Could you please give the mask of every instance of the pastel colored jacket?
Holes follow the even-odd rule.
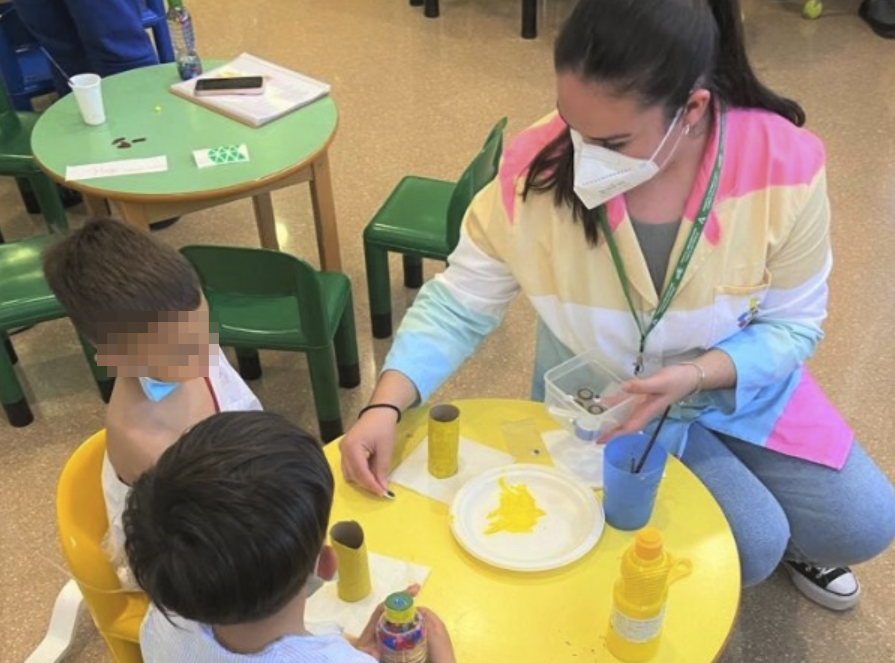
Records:
[[[827,281],[832,265],[824,147],[816,136],[767,111],[734,109],[727,111],[724,161],[714,207],[673,304],[646,341],[646,372],[693,358],[713,347],[728,353],[737,369],[736,388],[701,393],[688,405],[674,408],[666,444],[673,453],[682,453],[689,424],[696,421],[709,429],[789,455],[839,469],[846,461],[854,435],[804,367],[821,336],[828,294]],[[640,337],[605,242],[590,247],[569,206],[556,207],[551,193],[521,196],[527,168],[536,154],[567,127],[555,112],[517,137],[506,149],[497,178],[476,197],[465,216],[461,238],[447,270],[425,285],[403,321],[383,368],[406,374],[424,399],[460,366],[486,335],[498,326],[510,301],[521,291],[527,295],[540,317],[533,398],[543,398],[543,372],[573,355],[594,350],[606,366],[622,377],[632,377]],[[659,300],[621,195],[607,202],[607,217],[626,269],[634,305],[647,323]],[[706,188],[718,148],[718,118],[685,212],[668,268],[672,272]]]

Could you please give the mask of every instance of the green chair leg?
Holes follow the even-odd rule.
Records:
[[[236,348],[236,354],[239,374],[246,381],[258,380],[262,375],[262,368],[258,351],[251,348]]]
[[[68,229],[68,225],[65,210],[56,185],[44,175],[36,174],[28,177],[29,182],[34,192],[46,221],[53,231],[61,232]]]
[[[403,261],[404,284],[406,288],[413,289],[417,289],[421,287],[423,283],[423,265],[421,256],[411,254],[403,254]]]
[[[342,435],[343,429],[338,395],[334,348],[332,344],[324,348],[308,351],[307,357],[320,433],[324,442],[328,442]]]
[[[2,333],[4,348],[9,359],[11,364],[14,365],[18,362],[18,357],[10,338],[6,335]]]
[[[10,424],[14,427],[25,427],[32,423],[34,418],[18,379],[9,356],[6,351],[6,342],[7,338],[5,332],[1,332],[4,342],[0,348],[0,401]]]
[[[355,323],[352,294],[349,290],[346,304],[334,338],[335,353],[338,368],[339,386],[343,388],[356,388],[361,382],[360,374]]]
[[[85,356],[102,399],[106,404],[110,401],[115,382],[115,378],[110,376],[105,368],[98,365],[95,359],[96,351],[92,344],[79,334],[78,336]]]
[[[390,286],[388,254],[385,250],[371,245],[365,242],[364,247],[367,280],[370,306],[372,333],[375,338],[388,338],[392,333]]]

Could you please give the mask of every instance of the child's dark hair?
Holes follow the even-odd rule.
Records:
[[[123,517],[126,540],[125,549],[134,577],[158,608],[204,624],[229,625],[257,621],[275,614],[297,595],[315,569],[315,565],[325,539],[334,488],[333,477],[318,441],[277,414],[262,412],[224,412],[200,422],[163,453],[156,466],[141,476],[133,485]]]
[[[726,106],[763,109],[778,114],[800,127],[805,123],[805,113],[797,103],[776,94],[758,80],[747,58],[739,0],[579,0],[557,37],[554,50],[554,63],[557,73],[575,73],[586,81],[604,84],[619,95],[636,94],[645,107],[663,105],[669,122],[697,84],[712,91],[716,99]],[[552,192],[557,206],[572,206],[575,219],[582,222],[588,242],[593,246],[597,243],[598,209],[588,210],[574,193],[573,145],[568,131],[564,131],[534,158],[527,173],[523,197],[532,192]]]
[[[147,330],[162,312],[185,312],[197,310],[201,302],[201,287],[197,274],[188,261],[175,249],[151,237],[148,232],[112,219],[103,218],[88,221],[80,228],[64,236],[44,252],[43,269],[51,289],[67,312],[76,328],[94,344],[103,345],[115,343],[118,337]]]

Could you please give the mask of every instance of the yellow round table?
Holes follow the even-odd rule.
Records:
[[[325,451],[336,476],[336,490],[331,522],[355,519],[365,528],[368,550],[430,567],[432,571],[419,596],[419,603],[434,610],[444,621],[451,635],[459,663],[494,663],[502,660],[517,663],[573,663],[617,661],[604,647],[613,586],[618,574],[621,555],[631,542],[634,534],[606,527],[599,544],[579,561],[558,570],[534,573],[511,572],[491,567],[466,554],[449,531],[449,506],[393,484],[395,501],[374,498],[343,481],[337,444],[330,444]],[[659,493],[651,524],[664,531],[668,551],[693,560],[694,574],[671,587],[662,645],[654,663],[708,663],[719,658],[735,621],[740,597],[739,559],[732,533],[716,501],[694,475],[680,462],[671,458]],[[454,402],[461,409],[461,436],[506,451],[502,425],[531,419],[541,432],[559,428],[541,403],[505,400],[470,400]],[[394,464],[406,457],[426,435],[426,410],[408,411],[399,429]]]

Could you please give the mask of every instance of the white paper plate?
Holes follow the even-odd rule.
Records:
[[[559,568],[581,558],[598,542],[604,527],[603,508],[590,488],[570,474],[549,466],[516,464],[490,470],[469,481],[456,495],[451,508],[451,530],[461,546],[479,560],[502,569],[533,572]],[[499,506],[500,487],[498,482],[502,477],[508,485],[525,484],[540,509],[547,513],[538,520],[531,533],[512,533],[501,531],[491,534],[485,534],[491,523],[487,515]]]

